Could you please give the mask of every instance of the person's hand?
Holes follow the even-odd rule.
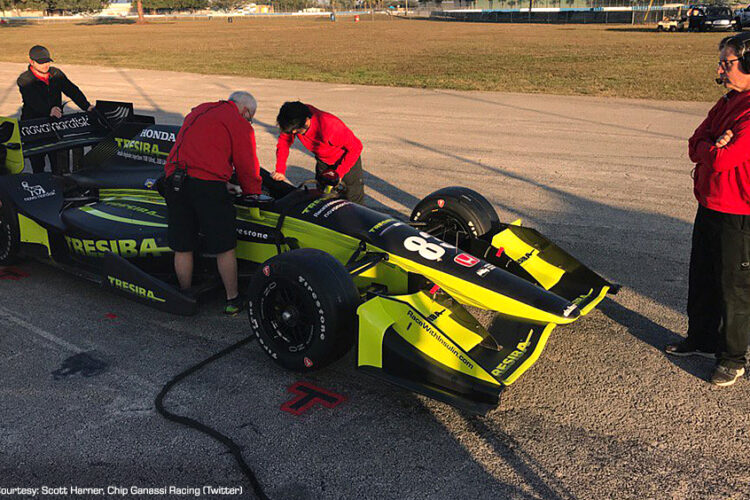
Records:
[[[88,112],[90,112],[94,110],[95,109],[95,105],[93,104],[91,104],[87,109]]]
[[[285,175],[279,172],[274,172],[271,174],[271,178],[276,181],[280,181],[289,182]]]
[[[52,107],[50,111],[50,115],[51,117],[60,118],[62,117],[62,111],[60,107],[54,106],[56,107]]]
[[[326,169],[318,174],[318,178],[321,183],[330,186],[334,186],[334,187],[338,185],[340,181],[340,177],[335,169]]]
[[[226,188],[229,193],[234,196],[241,196],[242,194],[242,188],[238,185],[228,182],[226,184]]]
[[[733,132],[729,129],[728,129],[716,140],[715,145],[718,149],[719,148],[726,146],[731,140],[733,136]]]
[[[243,196],[243,200],[254,204],[265,203],[269,203],[275,200],[272,197],[264,194],[249,194]]]

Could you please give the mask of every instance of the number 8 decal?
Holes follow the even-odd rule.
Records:
[[[420,256],[428,260],[439,260],[445,253],[445,249],[438,244],[427,242],[424,238],[416,236],[410,236],[404,240],[404,246],[408,251],[418,252]]]

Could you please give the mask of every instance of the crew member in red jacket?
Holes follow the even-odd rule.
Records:
[[[337,184],[340,178],[345,187],[344,195],[350,201],[361,204],[364,199],[364,187],[361,155],[363,148],[362,143],[340,119],[333,115],[301,102],[297,101],[283,104],[276,119],[281,131],[277,144],[276,159],[276,168],[271,177],[278,181],[285,180],[286,165],[290,147],[297,137],[304,147],[316,156],[316,177],[323,182],[329,184]]]
[[[227,303],[224,310],[225,314],[236,315],[242,308],[237,281],[236,240],[236,212],[227,184],[234,171],[244,194],[257,196],[262,192],[252,119],[257,107],[255,98],[247,92],[233,92],[227,101],[209,102],[196,107],[187,115],[165,164],[169,246],[175,251],[174,265],[181,289],[191,287],[195,252],[198,248],[198,233],[204,236],[203,252],[216,255],[218,269],[226,291]]]
[[[715,385],[730,386],[744,374],[750,329],[750,43],[750,34],[742,34],[721,40],[717,81],[730,90],[714,106],[689,140],[689,157],[696,165],[694,172],[694,193],[699,203],[693,231],[689,275],[688,310],[689,325],[686,339],[679,343],[666,346],[666,353],[680,356],[697,355],[719,359],[710,381]]]

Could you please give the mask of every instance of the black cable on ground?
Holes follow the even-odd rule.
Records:
[[[269,500],[253,471],[244,460],[240,447],[232,440],[223,434],[191,418],[174,414],[165,409],[163,405],[163,400],[169,391],[182,380],[211,363],[255,339],[255,336],[249,336],[215,354],[203,361],[189,368],[176,376],[165,385],[155,399],[155,405],[158,412],[168,420],[182,424],[208,435],[227,447],[234,457],[243,473],[248,479],[256,496],[262,500]]]

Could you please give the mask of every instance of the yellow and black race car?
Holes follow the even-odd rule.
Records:
[[[340,358],[355,344],[359,369],[428,396],[480,414],[498,405],[500,392],[536,362],[554,326],[577,321],[617,288],[530,227],[501,223],[490,203],[474,190],[451,186],[430,194],[417,204],[408,220],[402,220],[350,202],[309,183],[296,187],[274,181],[263,171],[267,201],[237,199],[238,259],[251,276],[246,293],[249,322],[262,347],[276,363],[293,371],[317,370]],[[125,112],[107,112],[119,122],[91,132],[40,123],[35,126],[9,119],[0,120],[0,143],[7,175],[0,178],[0,266],[21,255],[36,256],[143,303],[177,314],[196,313],[196,299],[172,286],[172,255],[166,240],[166,207],[156,182],[179,128],[135,120],[131,107]],[[24,156],[95,141],[93,148],[83,159],[81,169],[64,178],[22,172]],[[466,306],[496,312],[491,332],[466,310]],[[34,133],[56,128],[54,141],[47,136],[41,147]],[[78,115],[79,124],[97,122]]]

